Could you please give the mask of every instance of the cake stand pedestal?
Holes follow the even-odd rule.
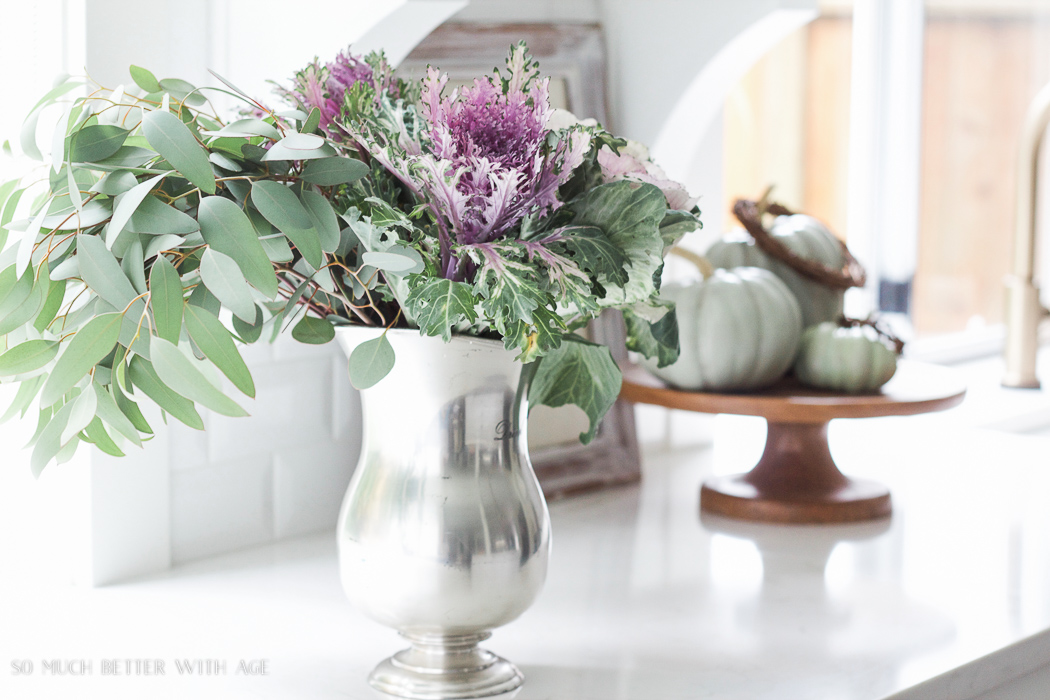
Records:
[[[690,411],[758,416],[766,419],[768,428],[764,453],[754,468],[745,474],[713,477],[703,483],[700,499],[701,509],[707,513],[751,521],[783,523],[840,523],[873,520],[891,515],[890,490],[878,482],[849,478],[840,471],[830,452],[827,436],[828,423],[834,419],[911,415],[948,409],[962,402],[966,388],[951,369],[902,360],[894,377],[876,394],[853,395],[810,389],[789,378],[761,392],[728,394],[676,390],[636,366],[625,367],[621,397],[628,401]]]

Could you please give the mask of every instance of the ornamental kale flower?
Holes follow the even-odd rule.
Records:
[[[294,99],[308,111],[316,107],[320,113],[320,126],[335,140],[342,140],[344,133],[338,126],[339,118],[343,109],[346,93],[359,83],[366,85],[374,90],[378,99],[382,93],[394,100],[401,98],[401,84],[393,77],[392,72],[383,55],[374,53],[364,59],[345,50],[337,55],[335,60],[323,66],[316,60],[295,74],[293,89],[283,93]]]
[[[559,141],[546,126],[551,114],[547,79],[538,80],[538,69],[522,43],[512,48],[505,76],[498,72],[444,95],[448,77],[432,67],[423,82],[421,115],[424,122],[416,139],[405,139],[406,133],[386,135],[362,125],[344,125],[366,149],[429,207],[439,231],[442,275],[450,279],[468,279],[475,268],[466,254],[456,252],[455,247],[481,244],[505,237],[527,216],[542,217],[559,208],[558,188],[569,179],[589,148],[589,137],[584,129],[570,130]]]

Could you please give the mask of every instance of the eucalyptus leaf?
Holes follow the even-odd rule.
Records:
[[[159,378],[168,386],[187,398],[223,415],[234,417],[247,416],[247,412],[208,381],[206,377],[193,365],[194,361],[185,355],[174,345],[162,339],[157,339],[153,346],[153,364]]]
[[[118,197],[116,207],[113,212],[112,218],[106,230],[106,246],[111,249],[114,242],[136,211],[160,180],[171,174],[171,171],[167,171],[142,182]]]
[[[210,247],[204,251],[200,268],[201,279],[210,292],[237,316],[246,321],[254,321],[256,315],[254,301],[247,283],[239,267],[234,259]]]
[[[310,160],[302,173],[302,179],[309,183],[322,186],[332,186],[354,182],[369,174],[370,170],[368,165],[358,160],[341,157],[332,157],[320,159]]]
[[[83,207],[83,201],[79,186],[75,179],[75,174],[73,168],[66,168],[67,176],[67,192],[77,212],[81,211]]]
[[[138,233],[153,235],[173,234],[180,235],[186,235],[199,230],[200,226],[194,218],[170,205],[166,204],[154,195],[148,195],[141,202],[135,210],[127,224],[127,230]]]
[[[148,308],[143,298],[138,298],[130,306],[124,316],[119,335],[120,344],[131,349],[134,353],[141,355],[147,359],[151,359],[150,350],[151,335],[147,324],[148,320]]]
[[[176,78],[166,78],[159,80],[159,88],[165,91],[177,100],[191,105],[198,106],[203,105],[207,100],[197,92],[197,88],[192,84],[184,80]]]
[[[14,398],[2,416],[0,416],[0,423],[6,422],[17,415],[24,417],[33,400],[46,380],[46,375],[40,375],[21,382]]]
[[[271,236],[273,237],[260,238],[259,240],[268,258],[272,262],[289,262],[294,259],[294,255],[287,241],[283,235]]]
[[[17,250],[16,259],[16,268],[20,275],[26,271],[32,260],[32,256],[34,247],[37,242],[38,235],[44,219],[46,215],[46,210],[43,210],[32,219],[29,225],[23,233]]]
[[[0,296],[0,319],[12,314],[28,300],[32,293],[34,285],[33,272],[28,272],[16,278],[16,267],[9,267],[0,274],[0,289],[4,290]]]
[[[23,303],[9,313],[0,315],[0,336],[3,336],[28,323],[37,317],[43,308],[49,293],[50,279],[44,274],[35,282],[29,295]],[[32,273],[27,273],[30,277]]]
[[[147,93],[159,92],[161,89],[159,82],[152,72],[144,68],[133,65],[128,69],[135,84]]]
[[[54,407],[45,407],[38,410],[37,426],[32,436],[25,446],[27,448],[34,446],[47,425],[61,407],[57,406]]]
[[[286,136],[276,143],[275,146],[282,146],[286,149],[308,151],[318,149],[324,146],[327,141],[321,136],[308,133],[291,133]]]
[[[39,476],[50,461],[56,457],[63,446],[61,439],[63,431],[72,413],[74,405],[73,403],[67,403],[58,410],[50,420],[42,421],[43,426],[36,437],[30,460],[30,468],[35,477]]]
[[[65,108],[52,134],[52,145],[51,149],[52,169],[55,173],[59,173],[63,164],[66,160],[66,137],[69,127],[74,119],[74,109],[78,114],[80,110],[72,104],[68,104]]]
[[[293,339],[306,344],[325,344],[331,341],[335,336],[335,330],[332,324],[326,320],[309,316],[305,316],[292,328],[292,335]]]
[[[54,87],[43,96],[33,107],[23,124],[20,134],[20,143],[23,153],[36,160],[44,160],[36,141],[36,134],[37,126],[42,107],[51,103],[62,95],[74,89],[82,84],[82,79],[67,79]]]
[[[123,391],[128,389],[122,389],[125,385],[121,378],[131,371],[123,362],[118,366],[118,370],[115,374],[118,380],[111,385],[114,399],[121,411],[139,432],[149,435],[153,435],[153,430],[142,414],[137,403],[125,395]],[[129,382],[128,387],[134,388]]]
[[[187,300],[187,304],[207,311],[218,318],[222,305],[218,298],[208,290],[204,284],[197,284]]]
[[[311,216],[300,201],[288,187],[274,181],[256,181],[252,183],[251,199],[253,204],[267,220],[288,237],[311,266],[316,269],[320,268],[324,262],[319,235],[312,222]]]
[[[80,277],[79,256],[70,256],[50,270],[49,276],[54,280],[66,280]]]
[[[163,251],[168,250],[172,250],[181,246],[184,241],[184,237],[174,234],[162,234],[164,235],[154,236],[149,240],[145,250],[144,257],[147,261],[153,258]]]
[[[0,376],[11,376],[31,372],[48,364],[58,353],[58,342],[49,340],[29,340],[10,349],[0,355]]]
[[[216,190],[215,178],[206,151],[186,125],[170,112],[155,110],[144,115],[142,123],[143,132],[152,147],[180,173],[205,193],[214,194]]]
[[[367,389],[373,386],[386,376],[394,366],[395,360],[394,350],[384,332],[377,338],[361,343],[351,353],[348,364],[349,377],[352,385],[359,390]]]
[[[125,275],[116,259],[98,236],[80,234],[76,236],[77,244],[77,258],[79,259],[80,275],[89,288],[116,309],[123,310],[137,294],[131,283]]]
[[[209,160],[215,165],[228,171],[235,172],[241,172],[242,168],[240,164],[221,153],[212,151],[209,155]]]
[[[19,179],[13,179],[6,182],[2,185],[0,185],[0,211],[2,211],[6,203],[18,187],[19,183]]]
[[[316,107],[313,107],[310,112],[309,115],[303,124],[300,132],[304,134],[311,134],[318,131],[320,122],[321,114],[320,110]]]
[[[92,388],[96,396],[96,413],[99,418],[137,446],[141,446],[142,442],[138,430],[128,417],[121,411],[113,395],[95,380],[92,384]],[[113,390],[119,393],[119,388]]]
[[[128,371],[128,377],[134,386],[140,389],[162,409],[175,418],[189,427],[199,430],[204,430],[204,424],[192,401],[176,392],[161,380],[152,364],[140,356],[134,356],[131,361]],[[127,404],[121,405],[122,411],[128,414]]]
[[[2,214],[0,214],[0,234],[5,244],[8,231],[7,227],[13,219],[19,203],[25,191],[24,189],[17,189],[11,194],[3,208]]]
[[[150,277],[150,305],[152,309],[156,336],[177,344],[182,327],[184,302],[182,282],[174,266],[161,255],[152,266]]]
[[[410,248],[396,246],[384,252],[366,252],[361,255],[362,262],[387,272],[402,275],[418,273],[423,270],[423,262],[417,251]],[[415,252],[414,256],[407,251]]]
[[[41,393],[40,402],[42,406],[51,406],[78,383],[96,364],[104,359],[113,349],[118,339],[122,317],[120,313],[107,313],[96,316],[77,332],[59,357],[46,382]]]
[[[336,214],[329,201],[324,196],[310,189],[305,189],[300,196],[301,200],[310,217],[319,239],[322,251],[332,253],[338,248],[340,239],[340,230]]]
[[[227,79],[213,70],[209,69],[208,72],[235,93],[253,105],[258,106],[258,102],[232,83]]]
[[[257,307],[255,321],[251,324],[246,323],[237,317],[233,317],[233,327],[237,334],[243,342],[250,344],[258,341],[261,336],[264,323],[262,308]]]
[[[329,158],[337,155],[336,149],[327,143],[323,143],[318,147],[310,149],[297,148],[287,145],[283,141],[275,144],[264,154],[261,160],[265,162],[276,161],[298,161],[322,158]],[[294,136],[311,136],[303,134],[295,134]],[[294,144],[301,144],[301,141],[295,141]]]
[[[250,371],[238,351],[232,335],[215,316],[196,307],[186,306],[186,326],[190,337],[205,356],[243,393],[250,397],[255,398],[255,387]]]
[[[212,249],[235,260],[246,280],[270,299],[277,295],[278,281],[271,262],[249,219],[237,205],[223,197],[206,197],[201,200],[198,212],[202,235]]]
[[[268,151],[260,146],[249,143],[245,143],[241,146],[240,151],[241,155],[246,159],[255,163],[262,163]]]
[[[144,248],[141,238],[136,235],[123,254],[121,261],[121,268],[132,284],[137,294],[145,294],[147,290],[144,267]]]
[[[41,220],[41,227],[50,230],[83,230],[91,228],[103,222],[111,216],[110,202],[105,201],[93,200],[84,204],[83,208],[78,212],[74,209],[63,210],[59,213],[50,213]]]
[[[123,457],[125,454],[112,439],[109,435],[99,418],[95,416],[84,429],[82,437],[91,443],[96,445],[99,449],[105,453],[115,457]]]
[[[107,169],[118,170],[123,169],[136,170],[141,173],[150,172],[156,173],[160,171],[151,171],[143,167],[158,156],[157,152],[149,148],[124,145],[114,155],[91,164],[93,169]]]
[[[43,307],[32,326],[39,332],[43,332],[52,322],[56,317],[65,299],[65,293],[67,284],[65,280],[58,280],[51,278],[49,286]],[[75,255],[70,257],[75,260]]]
[[[105,159],[115,154],[120,149],[130,132],[125,129],[115,125],[93,125],[84,127],[75,133],[71,141],[70,160],[74,162],[92,162]]]
[[[88,426],[95,415],[96,407],[96,396],[93,390],[85,390],[80,393],[72,403],[73,407],[70,413],[69,418],[60,435],[60,443],[63,447],[75,436]]]
[[[134,174],[127,170],[115,170],[104,175],[91,189],[91,191],[111,196],[122,194],[138,184],[137,179]]]
[[[209,135],[232,137],[245,137],[259,136],[278,141],[281,137],[280,132],[272,125],[262,120],[249,118],[237,120],[223,127],[218,132],[209,132]]]

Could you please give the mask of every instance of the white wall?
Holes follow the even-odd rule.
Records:
[[[250,405],[252,420],[207,416],[204,434],[174,424],[144,451],[120,460],[84,450],[71,463],[46,472],[43,480],[64,495],[65,530],[78,532],[74,576],[83,583],[98,584],[165,568],[173,563],[331,527],[359,448],[359,405],[346,379],[344,360],[335,345],[318,348],[300,346],[289,339],[272,348],[254,347],[246,353],[256,379],[258,399]],[[646,0],[547,0],[539,1],[475,0],[455,20],[481,22],[581,22],[602,24],[607,44],[611,129],[642,142],[687,143],[686,149],[664,148],[677,157],[674,176],[683,178],[709,202],[707,221],[713,232],[721,179],[721,103],[734,75],[741,75],[768,45],[795,27],[815,5],[815,0]],[[82,7],[87,70],[96,80],[112,86],[127,82],[130,62],[150,68],[159,77],[180,77],[199,84],[214,83],[205,72],[210,66],[249,92],[270,91],[263,77],[285,77],[316,54],[330,55],[351,40],[387,42],[394,55],[403,55],[437,23],[463,6],[462,0],[356,0],[336,3],[303,0],[293,6],[274,0],[161,0],[134,4],[123,0],[65,0],[64,7]],[[737,36],[764,21],[765,33],[749,35],[745,51],[724,52]],[[717,58],[721,69],[705,78],[701,69]]]

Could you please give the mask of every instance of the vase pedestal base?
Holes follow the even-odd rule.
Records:
[[[425,635],[403,634],[412,644],[410,648],[399,652],[379,664],[369,677],[369,682],[376,690],[394,696],[416,700],[445,700],[488,697],[511,692],[522,685],[525,677],[513,664],[498,656],[478,647],[478,643],[489,637],[489,633],[459,635]]]

